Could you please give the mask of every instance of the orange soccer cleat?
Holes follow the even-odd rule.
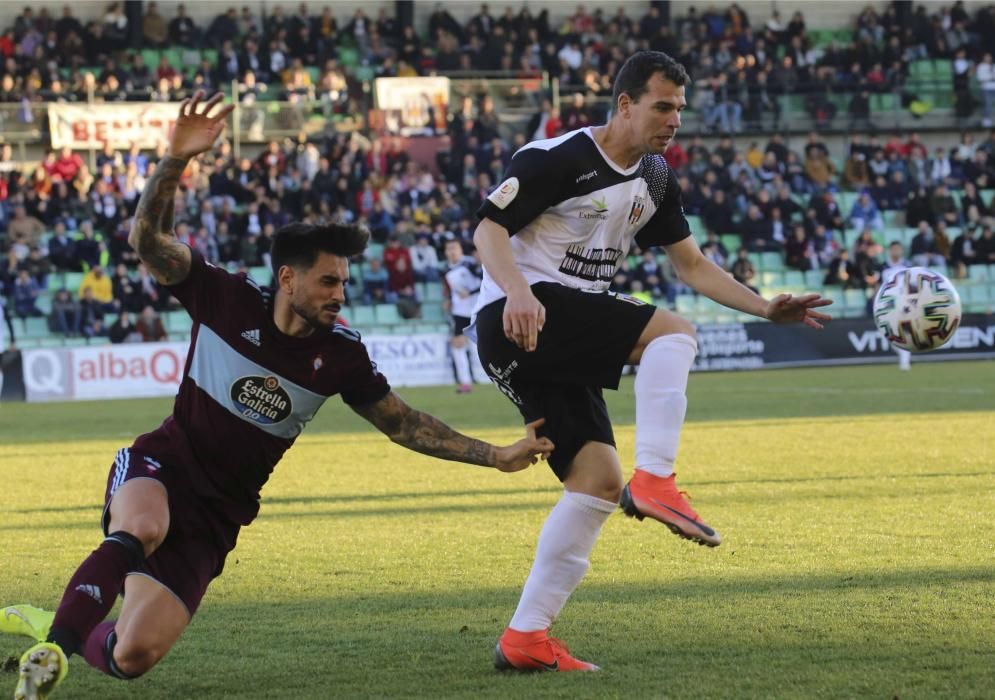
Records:
[[[626,515],[641,520],[648,517],[658,520],[679,536],[712,547],[721,545],[721,537],[717,532],[705,523],[689,504],[686,493],[678,490],[675,483],[675,475],[660,477],[638,469],[622,491],[620,504]]]
[[[597,671],[601,669],[597,666],[572,657],[568,648],[562,641],[549,635],[547,630],[520,632],[509,627],[505,630],[495,649],[495,668],[504,671],[538,672]]]

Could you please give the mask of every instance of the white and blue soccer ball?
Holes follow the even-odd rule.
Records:
[[[962,309],[959,295],[950,281],[943,274],[921,267],[910,267],[897,273],[879,289],[873,303],[873,315],[875,324],[892,345],[914,352],[927,352],[940,348],[952,338],[961,321]]]

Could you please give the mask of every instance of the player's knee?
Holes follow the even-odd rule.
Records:
[[[165,656],[167,649],[153,643],[137,640],[133,641],[119,640],[114,649],[113,655],[115,664],[120,671],[130,677],[136,678],[148,672]]]
[[[667,334],[685,334],[696,340],[696,330],[694,325],[686,319],[679,317],[675,317],[670,325],[672,326],[672,330],[669,330]]]
[[[145,550],[146,556],[159,547],[167,535],[167,525],[157,518],[146,516],[134,516],[123,523],[119,529],[126,531],[141,542]]]

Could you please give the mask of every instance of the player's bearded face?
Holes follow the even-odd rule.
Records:
[[[348,262],[345,258],[321,252],[314,265],[309,270],[295,269],[289,301],[291,309],[314,329],[327,328],[334,323],[345,301],[344,285],[348,278]]]

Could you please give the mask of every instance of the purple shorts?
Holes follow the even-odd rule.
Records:
[[[167,492],[170,520],[168,533],[160,547],[145,560],[142,570],[133,573],[149,576],[167,587],[185,606],[190,616],[194,615],[210,582],[222,572],[227,554],[234,548],[240,526],[219,514],[184,485],[183,475],[149,455],[124,447],[118,451],[108,478],[102,522],[104,533],[108,534],[111,500],[117,490],[130,479],[147,478],[163,483]]]

